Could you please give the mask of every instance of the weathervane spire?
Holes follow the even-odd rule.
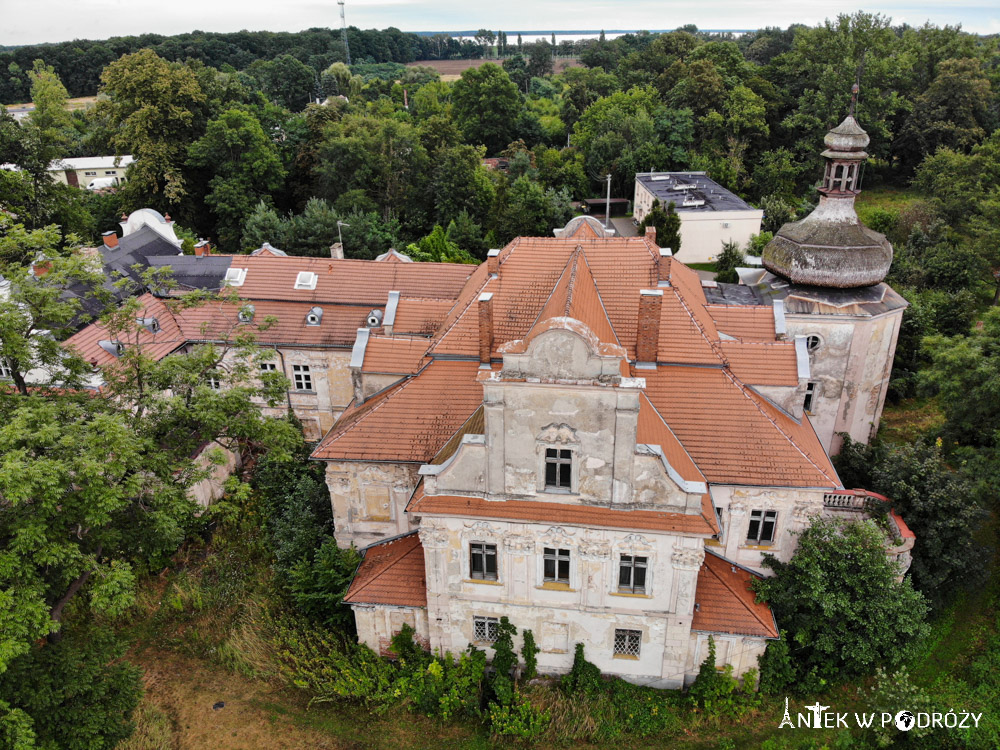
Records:
[[[850,109],[849,113],[851,117],[855,117],[857,99],[859,90],[859,84],[855,83],[851,89],[852,94],[851,95]]]

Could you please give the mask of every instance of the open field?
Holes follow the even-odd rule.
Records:
[[[434,68],[441,76],[443,81],[456,81],[464,71],[468,69],[478,67],[488,62],[501,65],[502,60],[492,59],[465,59],[463,60],[422,60],[411,63],[407,66],[420,66]],[[559,73],[570,67],[578,67],[582,64],[575,58],[557,58],[554,62],[554,72]]]

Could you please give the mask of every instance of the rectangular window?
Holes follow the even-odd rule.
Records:
[[[313,387],[311,378],[310,367],[306,365],[292,365],[294,385],[296,391],[312,391]]]
[[[98,172],[94,171],[85,171],[84,174],[86,176],[96,176]]]
[[[206,376],[206,381],[210,388],[214,390],[221,390],[221,381],[217,376],[211,375]]]
[[[618,590],[622,593],[644,594],[646,587],[647,557],[643,556],[622,555],[620,560]]]
[[[480,542],[470,542],[470,578],[480,580],[497,580],[497,545]]]
[[[496,642],[498,635],[498,628],[499,622],[498,618],[492,617],[474,616],[474,640],[478,642]]]
[[[809,382],[806,388],[804,400],[804,411],[808,413],[812,413],[816,390],[818,386],[818,382]]]
[[[260,363],[259,368],[261,374],[265,374],[275,372],[277,368],[275,363]]]
[[[3,363],[0,363],[0,379],[10,379],[12,376],[12,371],[10,367]]]
[[[621,656],[638,657],[640,653],[641,638],[642,634],[641,631],[626,629],[615,629],[614,642],[614,655]]]
[[[548,582],[569,583],[570,551],[566,549],[544,548],[543,579]]]
[[[105,170],[105,175],[116,175],[116,171],[114,170]]]
[[[747,541],[754,544],[768,544],[773,543],[776,524],[777,511],[769,511],[753,510],[750,515],[750,520],[747,537]]]
[[[570,490],[572,485],[571,479],[572,473],[572,454],[571,450],[550,448],[546,450],[545,467],[545,488],[552,488]]]
[[[717,521],[719,527],[719,531],[716,536],[717,539],[721,540],[724,535],[723,514],[723,510],[717,507],[715,510]]]

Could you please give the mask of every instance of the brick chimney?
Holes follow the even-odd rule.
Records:
[[[500,249],[490,249],[488,252],[487,259],[488,273],[492,276],[498,276],[499,268],[499,255],[501,251]]]
[[[205,240],[200,240],[194,247],[194,254],[199,257],[211,255],[211,246],[209,242]]]
[[[647,226],[645,230],[644,238],[656,245],[656,230],[655,226]]]
[[[102,233],[103,245],[109,248],[113,248],[117,247],[119,243],[118,240],[119,239],[115,231],[109,231]]]
[[[640,296],[636,345],[636,362],[653,364],[657,362],[661,310],[663,294],[663,290],[641,290]]]
[[[481,293],[478,299],[479,315],[479,348],[481,365],[489,366],[491,362],[491,356],[493,348],[493,312],[492,293]]]
[[[658,281],[660,286],[670,286],[669,277],[670,263],[667,259],[672,257],[672,251],[668,248],[660,248],[657,262],[658,274]]]

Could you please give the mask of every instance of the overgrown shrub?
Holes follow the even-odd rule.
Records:
[[[764,694],[783,694],[786,688],[795,681],[795,669],[791,659],[791,655],[788,642],[784,631],[782,630],[780,640],[768,642],[764,655],[759,657],[760,677],[759,691]]]
[[[353,630],[354,621],[351,609],[342,602],[362,557],[353,546],[346,549],[341,549],[333,538],[328,538],[321,547],[308,556],[301,559],[287,574],[288,592],[297,609],[308,618],[327,627],[339,627]]]
[[[523,641],[521,651],[522,658],[524,659],[525,665],[522,675],[522,680],[526,682],[534,678],[537,673],[537,655],[540,649],[536,645],[533,633],[530,629],[525,629],[522,635]]]
[[[603,688],[603,682],[599,668],[586,660],[583,643],[576,643],[575,648],[574,661],[571,671],[562,677],[560,681],[560,687],[566,694],[571,695],[582,693],[586,695],[595,695]]]
[[[535,708],[521,693],[515,692],[511,700],[507,704],[493,703],[489,706],[489,718],[491,730],[496,735],[516,738],[528,741],[534,740],[544,733],[551,719],[549,712]]]

